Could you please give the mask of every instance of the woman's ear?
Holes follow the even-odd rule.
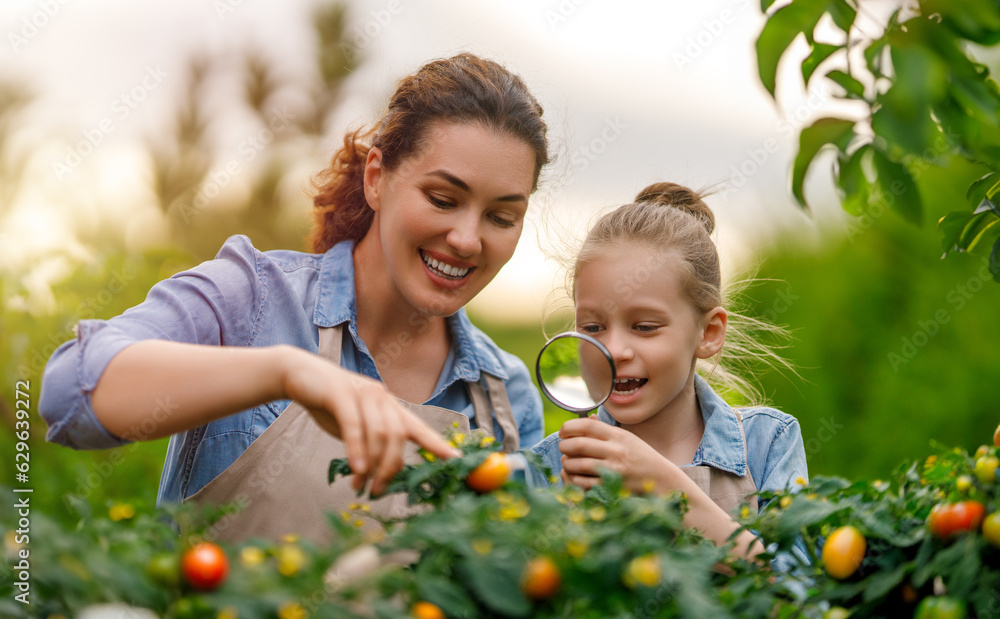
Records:
[[[698,358],[705,359],[711,358],[720,352],[724,344],[728,318],[727,313],[722,307],[716,307],[705,314],[703,321],[703,325],[701,339],[696,350],[696,355]]]
[[[382,158],[382,153],[379,148],[374,146],[369,149],[365,166],[363,180],[365,197],[368,204],[374,212],[378,212],[380,208],[379,196],[380,188],[380,181],[383,175]]]

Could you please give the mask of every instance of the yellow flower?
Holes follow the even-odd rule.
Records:
[[[289,577],[294,575],[302,569],[306,562],[306,556],[303,550],[299,546],[292,544],[287,544],[280,546],[276,553],[277,559],[277,568],[278,572],[285,576]]]
[[[352,502],[352,503],[348,505],[348,510],[356,510],[360,508],[360,504],[355,502]]]
[[[782,509],[786,509],[792,502],[792,496],[784,496],[780,499],[779,504]]]
[[[587,542],[576,540],[569,540],[566,545],[566,552],[575,558],[581,558],[586,552],[588,548]]]
[[[430,462],[434,462],[437,460],[437,456],[429,451],[421,451],[421,455],[425,461]]]
[[[577,524],[582,524],[586,522],[586,518],[582,512],[578,510],[573,510],[568,513],[568,518],[572,523]]]
[[[648,494],[653,492],[656,486],[655,481],[651,479],[647,479],[642,481],[642,492]]]
[[[249,567],[253,567],[259,565],[265,561],[265,553],[260,548],[249,546],[242,548],[240,555],[240,560],[243,565]]]
[[[460,433],[455,433],[452,437],[452,442],[455,447],[461,444],[465,441],[466,437],[464,433],[458,432]]]
[[[286,602],[279,607],[278,614],[279,619],[305,619],[308,615],[307,610],[296,602]]]
[[[238,609],[232,606],[226,606],[221,608],[217,614],[217,619],[238,619],[239,615]]]
[[[582,501],[585,497],[584,492],[579,487],[575,486],[571,486],[565,490],[564,495],[569,502],[574,503],[578,503]]]
[[[508,501],[500,507],[497,515],[499,520],[506,521],[514,520],[526,516],[530,511],[530,506],[522,498]]]
[[[627,498],[631,496],[631,492],[628,488],[622,487],[618,490],[618,494],[619,498]]]
[[[492,542],[488,540],[484,539],[477,539],[472,542],[472,547],[474,551],[481,555],[485,555],[489,554],[492,550]]]
[[[748,518],[750,515],[750,511],[748,506],[744,504],[741,508],[741,513],[740,511],[741,518]]]
[[[802,476],[796,478],[795,483],[801,486],[805,486],[807,482]]]
[[[607,513],[606,509],[602,506],[596,506],[588,510],[588,515],[592,521],[598,522],[603,521],[606,517]]]
[[[925,462],[925,466],[929,467],[936,463],[937,459],[937,456],[932,454],[933,455],[928,456]]]
[[[364,521],[359,518],[354,520],[352,524],[357,528],[361,529],[364,525]]]
[[[110,519],[117,522],[118,521],[130,519],[135,516],[135,511],[132,505],[125,503],[119,503],[113,505],[109,510],[109,515]]]
[[[495,438],[491,436],[485,436],[480,440],[479,445],[481,447],[487,447],[495,442]]]
[[[282,538],[282,542],[289,544],[293,544],[297,542],[301,539],[299,535],[294,533],[285,534]]]

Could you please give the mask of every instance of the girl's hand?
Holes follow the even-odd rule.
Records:
[[[567,420],[560,431],[563,472],[562,477],[565,482],[589,489],[599,483],[598,468],[605,468],[622,475],[626,488],[636,493],[648,493],[654,490],[665,491],[670,489],[669,479],[672,473],[684,475],[676,466],[637,436],[621,428],[605,423],[595,417]]]
[[[448,458],[460,455],[444,438],[396,400],[379,381],[346,370],[320,357],[295,348],[288,348],[283,365],[282,384],[285,397],[297,402],[307,409],[320,426],[345,443],[349,463],[355,474],[353,484],[357,491],[371,478],[373,495],[379,495],[404,464],[402,457],[405,443],[412,440],[441,458]]]

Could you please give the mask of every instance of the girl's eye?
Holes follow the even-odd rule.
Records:
[[[637,324],[634,328],[641,333],[651,333],[656,331],[658,327],[657,325],[649,324]]]
[[[590,334],[599,333],[601,330],[601,326],[595,324],[579,325],[578,330],[584,333]]]

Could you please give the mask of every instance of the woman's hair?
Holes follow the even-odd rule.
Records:
[[[711,237],[715,227],[714,215],[699,193],[675,183],[663,182],[648,186],[640,192],[633,203],[624,205],[598,219],[585,238],[571,270],[570,295],[575,298],[575,283],[582,265],[600,260],[610,252],[640,244],[653,250],[649,265],[637,265],[637,269],[662,265],[662,255],[676,256],[681,269],[681,287],[688,301],[702,314],[716,307],[726,307],[728,319],[726,341],[720,353],[712,360],[699,360],[698,370],[714,386],[739,398],[745,404],[758,404],[763,400],[756,385],[745,377],[757,361],[795,370],[767,344],[752,335],[781,340],[788,338],[785,329],[761,320],[737,314],[730,306],[735,296],[751,282],[745,281],[723,287],[718,250]],[[641,286],[641,276],[623,280]]]
[[[381,119],[374,127],[348,133],[340,150],[335,153],[330,166],[315,177],[314,211],[315,221],[309,240],[311,250],[320,254],[342,240],[359,240],[368,232],[374,214],[366,202],[363,185],[364,171],[369,150],[373,145],[382,151],[382,166],[389,171],[420,150],[429,128],[436,121],[480,125],[495,132],[520,139],[532,147],[536,156],[532,192],[537,186],[540,171],[548,162],[547,126],[542,119],[543,109],[529,91],[522,79],[494,61],[463,53],[447,59],[432,61],[400,81]]]

